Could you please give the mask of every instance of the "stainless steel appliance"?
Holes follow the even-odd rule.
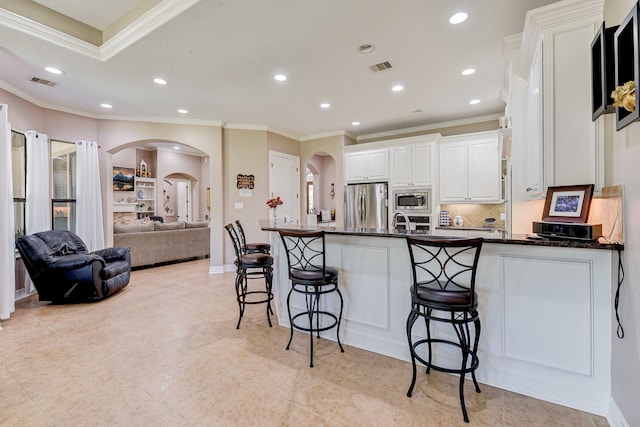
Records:
[[[421,188],[399,189],[393,190],[393,208],[394,212],[398,211],[406,213],[408,215],[430,215],[432,211],[431,200],[431,188]]]
[[[369,183],[367,184],[350,184],[346,186],[345,193],[345,227],[350,228],[367,228],[384,229],[388,228],[388,195],[386,183]]]

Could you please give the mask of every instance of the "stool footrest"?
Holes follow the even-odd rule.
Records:
[[[464,373],[464,374],[473,372],[479,367],[479,358],[470,348],[468,351],[468,355],[471,361],[470,365],[464,369],[460,368],[448,368],[437,365],[432,362],[430,363],[417,354],[417,349],[420,345],[430,343],[437,343],[449,345],[462,349],[461,345],[457,342],[440,339],[430,338],[432,339],[424,339],[414,342],[412,348],[414,357],[426,367],[442,372],[459,374]]]
[[[338,325],[338,318],[335,314],[325,311],[316,311],[312,312],[312,316],[316,318],[318,314],[324,316],[330,317],[332,320],[331,324],[321,327],[310,325],[309,327],[300,325],[299,323],[296,323],[296,319],[303,317],[307,319],[309,318],[309,311],[298,313],[291,318],[291,326],[299,330],[309,332],[320,332],[330,330]]]

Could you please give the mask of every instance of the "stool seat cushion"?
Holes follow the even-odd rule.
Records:
[[[255,267],[260,267],[269,266],[273,265],[273,257],[269,255],[261,253],[255,253],[251,254],[246,254],[241,256],[239,262],[236,258],[236,266],[238,261],[242,266],[250,268]]]
[[[267,243],[251,242],[245,244],[245,251],[250,252],[258,251],[261,252],[266,252],[270,251],[271,245]]]
[[[291,269],[290,275],[292,280],[297,280],[307,282],[318,282],[329,283],[337,281],[338,275],[338,270],[332,267],[325,267],[325,272],[324,277],[321,269],[313,270],[303,270]]]
[[[456,306],[467,306],[477,299],[474,292],[473,295],[469,289],[450,283],[447,286],[446,290],[442,288],[436,281],[428,284],[415,285],[410,287],[410,291],[414,302],[428,304],[430,302],[441,304]]]

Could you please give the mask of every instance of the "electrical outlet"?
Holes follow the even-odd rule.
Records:
[[[234,205],[234,209],[243,209],[243,202],[235,202]]]
[[[505,219],[506,221],[506,215],[505,213],[501,213],[500,216],[500,220],[504,221]]]

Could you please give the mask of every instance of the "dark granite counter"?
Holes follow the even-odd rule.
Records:
[[[262,230],[267,231],[289,230],[294,231],[310,231],[323,230],[326,234],[362,236],[404,238],[408,235],[414,237],[423,237],[427,239],[458,239],[461,237],[431,236],[424,232],[418,231],[412,231],[384,229],[362,228],[353,228],[320,226],[309,226],[270,220],[260,220],[259,223]],[[624,250],[624,245],[620,243],[611,242],[602,237],[596,241],[586,241],[574,240],[541,238],[534,235],[511,235],[513,236],[502,238],[485,238],[484,241],[489,244],[494,243],[535,246],[558,247],[615,250]]]

